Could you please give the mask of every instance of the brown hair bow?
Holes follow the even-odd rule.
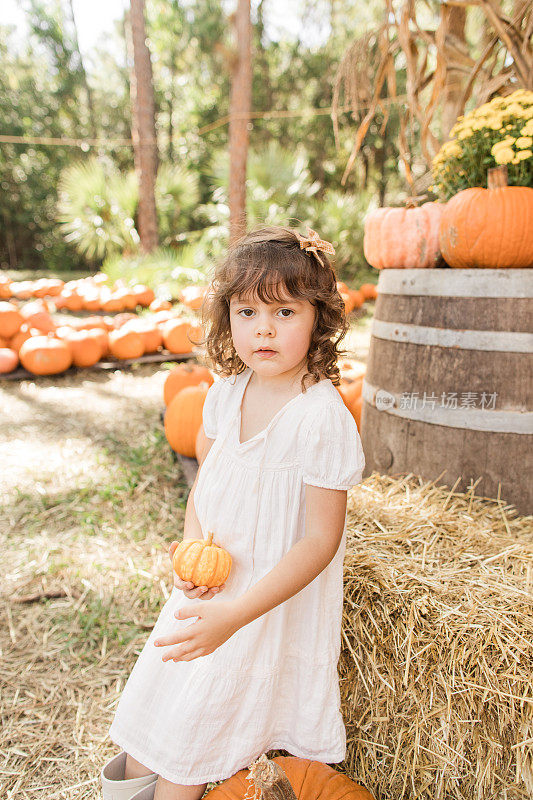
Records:
[[[313,252],[321,265],[325,266],[317,251],[319,250],[327,254],[334,255],[335,251],[331,243],[324,240],[320,239],[318,233],[308,226],[308,233],[307,237],[302,236],[299,232],[295,231],[295,234],[300,244],[300,249],[304,249],[308,252]]]

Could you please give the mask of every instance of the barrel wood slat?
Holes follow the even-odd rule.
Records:
[[[531,467],[533,448],[533,336],[531,331],[533,287],[533,271],[527,270],[383,270],[380,276],[367,370],[363,385],[362,439],[366,460],[365,476],[375,470],[389,474],[413,473],[451,486],[460,477],[459,490],[481,477],[475,492],[492,498],[499,494],[506,503],[514,504],[521,513],[533,513]],[[456,393],[457,408],[450,407],[450,394]]]

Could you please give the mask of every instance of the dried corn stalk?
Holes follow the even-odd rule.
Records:
[[[354,144],[340,183],[345,184],[371,123],[379,110],[383,113],[382,134],[386,128],[391,102],[399,106],[400,131],[398,145],[407,180],[414,192],[426,188],[430,180],[431,161],[458,116],[464,112],[467,101],[473,96],[477,104],[484,103],[497,94],[506,95],[518,88],[533,89],[533,4],[528,0],[515,0],[511,16],[507,15],[496,0],[454,0],[425,6],[434,12],[437,22],[434,31],[418,23],[422,4],[411,0],[385,0],[384,23],[376,30],[368,32],[354,41],[343,57],[335,78],[332,118],[337,149],[339,145],[338,113],[341,107],[350,103],[353,119],[358,123]],[[466,41],[465,22],[474,5],[483,23],[475,26],[484,35],[480,54],[474,54],[475,44]],[[415,147],[414,132],[417,125],[420,132],[420,147],[428,170],[416,186],[411,167]],[[398,96],[396,72],[401,69],[406,73],[406,95]],[[439,119],[439,136],[435,135],[430,126]]]

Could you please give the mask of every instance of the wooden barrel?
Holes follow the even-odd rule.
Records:
[[[366,460],[365,477],[374,470],[388,474],[413,474],[451,486],[462,492],[480,477],[474,493],[487,497],[499,497],[523,514],[533,514],[533,482],[532,478],[533,430],[532,396],[533,388],[533,269],[385,269],[380,274],[367,370],[363,385],[361,435]]]

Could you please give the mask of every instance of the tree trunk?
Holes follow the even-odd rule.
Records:
[[[251,63],[251,37],[250,0],[238,0],[235,24],[237,43],[237,50],[232,69],[232,77],[230,99],[229,146],[230,156],[229,195],[230,219],[230,244],[246,231],[246,175],[249,133],[248,127],[250,117],[252,86]]]
[[[157,146],[155,124],[155,107],[150,54],[146,41],[146,34],[144,14],[144,0],[130,0],[131,13],[130,17],[133,48],[133,67],[130,80],[130,89],[133,121],[132,132],[135,166],[139,183],[138,223],[141,248],[144,252],[150,252],[158,246],[158,233],[155,197],[155,183],[158,165]]]
[[[73,43],[78,56],[86,95],[88,110],[90,133],[93,139],[97,139],[97,128],[95,122],[94,106],[92,92],[89,85],[82,55],[79,45],[79,41],[73,5],[73,0],[69,0],[69,6],[73,31]]]

